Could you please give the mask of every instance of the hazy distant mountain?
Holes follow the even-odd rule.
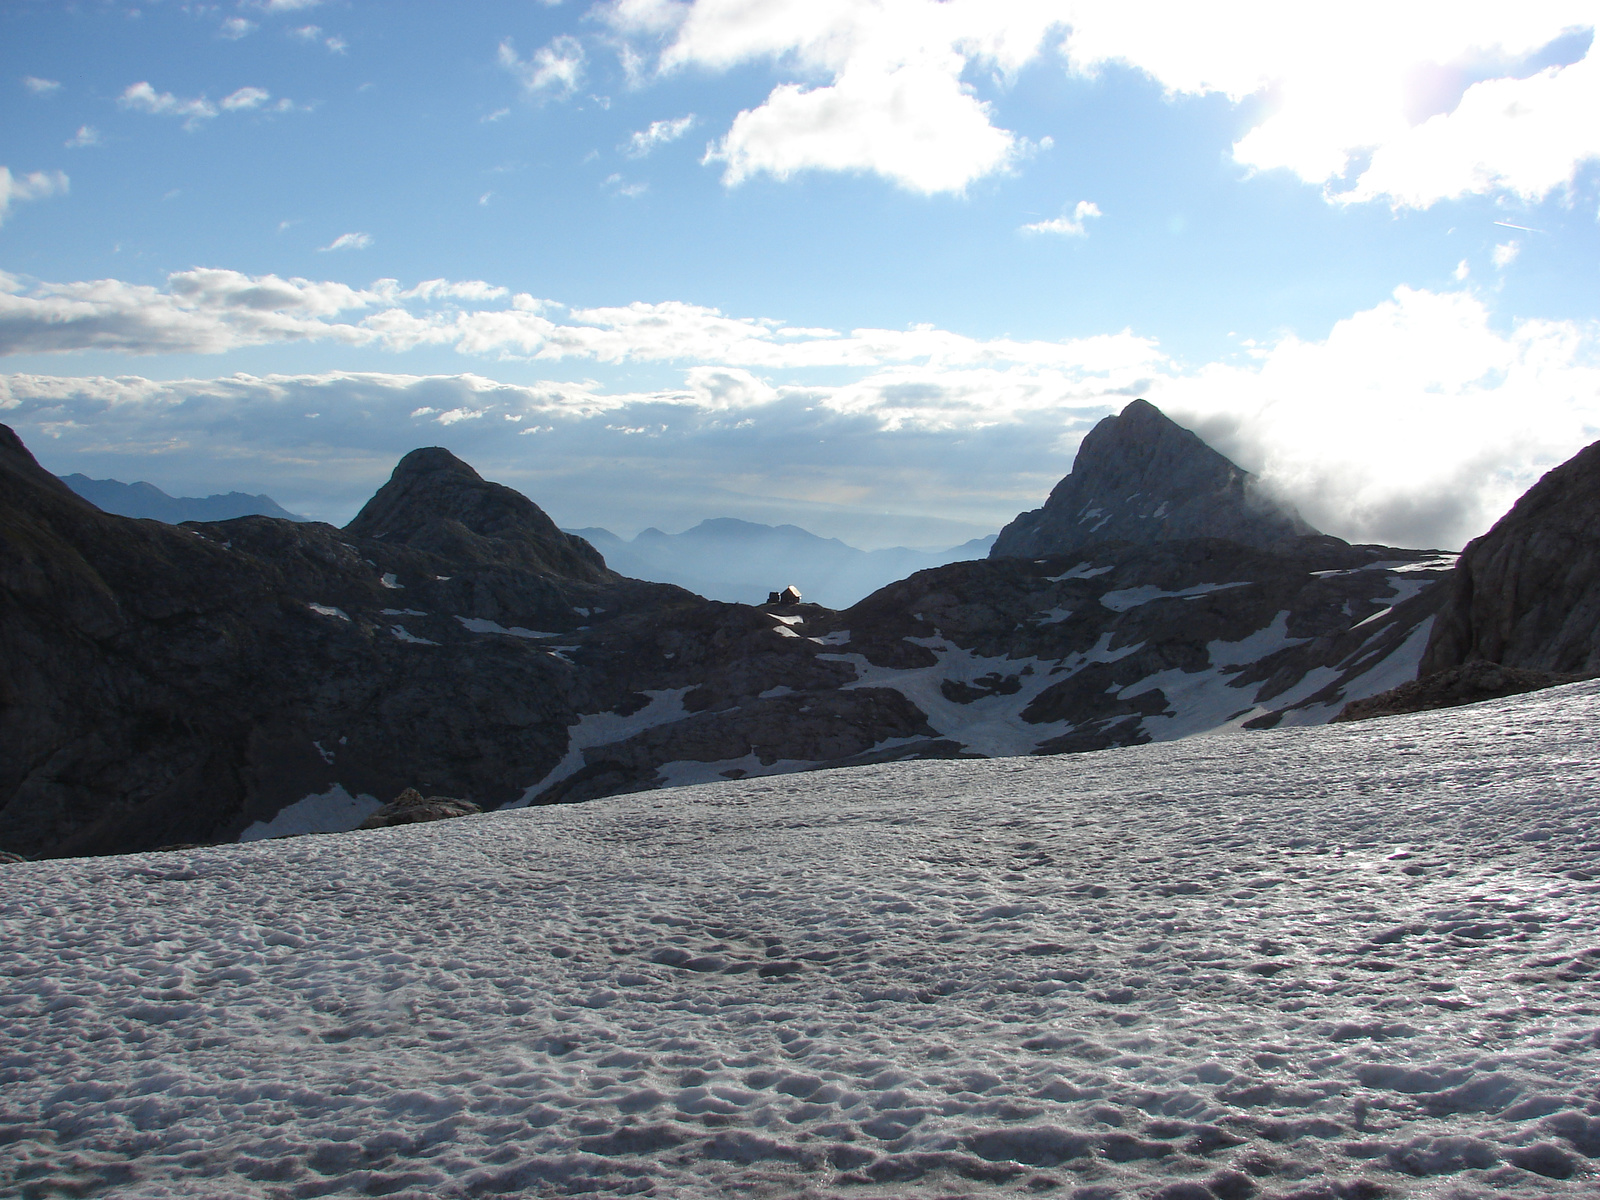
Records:
[[[310,519],[285,510],[268,496],[233,492],[202,497],[173,497],[148,482],[125,483],[112,479],[92,479],[80,473],[58,477],[73,491],[105,512],[122,516],[153,519],[173,524],[189,521],[215,521],[253,515],[260,515],[296,521],[305,521]]]
[[[708,598],[759,605],[770,593],[793,583],[807,600],[832,608],[845,608],[887,584],[927,568],[987,557],[994,535],[940,551],[898,547],[865,552],[834,538],[823,538],[793,525],[771,526],[730,518],[715,518],[674,536],[649,527],[629,542],[601,528],[571,530],[599,549],[612,569],[628,577],[677,584]]]

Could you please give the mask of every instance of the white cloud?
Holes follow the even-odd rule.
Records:
[[[1337,323],[1325,340],[1309,342],[1289,337],[1264,350],[1252,365],[1213,364],[1187,374],[1166,376],[1150,389],[1149,398],[1175,416],[1192,418],[1196,428],[1295,501],[1311,522],[1351,539],[1455,547],[1481,531],[1542,473],[1600,435],[1600,324],[1523,320],[1504,333],[1494,329],[1483,301],[1471,291],[1436,292],[1399,288],[1392,299]]]
[[[561,35],[536,51],[525,61],[519,58],[510,39],[502,40],[497,51],[499,64],[518,78],[529,95],[547,95],[557,98],[565,98],[574,92],[582,80],[585,55],[581,44],[570,35]]]
[[[680,118],[652,122],[647,129],[634,132],[627,143],[626,152],[631,157],[645,157],[656,147],[679,139],[694,125],[696,118],[693,113]]]
[[[73,137],[64,143],[65,148],[87,148],[102,145],[99,132],[91,126],[81,125]]]
[[[1081,237],[1087,235],[1085,221],[1103,216],[1098,206],[1090,201],[1078,201],[1070,217],[1064,214],[1060,217],[1021,226],[1021,232],[1036,233],[1049,233]]]
[[[1268,100],[1265,117],[1235,145],[1236,160],[1255,169],[1287,168],[1308,182],[1328,185],[1331,198],[1423,207],[1452,196],[1505,192],[1539,198],[1570,180],[1579,163],[1600,155],[1600,131],[1596,130],[1597,66],[1593,49],[1580,62],[1531,71],[1530,57],[1566,34],[1597,26],[1590,0],[1550,0],[1522,5],[1403,5],[1367,0],[1321,6],[1239,2],[1206,6],[1132,1],[1074,4],[1066,50],[1075,69],[1089,73],[1120,62],[1145,72],[1173,94],[1221,93],[1236,101],[1258,95]]]
[[[52,95],[62,89],[62,84],[58,81],[29,75],[22,78],[22,83],[25,88],[35,95]]]
[[[0,225],[4,222],[12,203],[43,199],[69,192],[69,178],[60,171],[44,172],[33,172],[26,175],[14,176],[6,166],[0,166]]]
[[[1502,269],[1514,262],[1520,251],[1520,242],[1512,241],[1507,243],[1496,244],[1492,254],[1492,259],[1495,266]]]
[[[938,479],[962,493],[954,474],[975,437],[993,449],[1006,494],[1038,486],[1029,508],[1066,469],[1076,438],[1097,418],[1142,394],[1183,420],[1298,504],[1312,523],[1353,540],[1453,546],[1479,532],[1543,471],[1600,435],[1600,323],[1524,320],[1499,329],[1478,292],[1399,289],[1391,299],[1341,321],[1320,341],[1289,337],[1252,348],[1251,359],[1186,366],[1132,331],[1057,341],[972,338],[928,325],[899,330],[799,328],[674,301],[574,309],[478,281],[429,280],[408,289],[386,279],[366,287],[200,268],[171,275],[163,289],[111,280],[49,285],[0,275],[0,354],[93,349],[134,353],[213,353],[267,343],[321,341],[401,351],[421,346],[451,346],[463,354],[516,357],[532,363],[677,364],[684,384],[642,392],[610,392],[598,383],[543,383],[519,390],[483,381],[448,385],[399,376],[341,376],[343,388],[405,395],[404,419],[424,404],[439,414],[497,414],[541,426],[603,417],[620,428],[653,429],[685,453],[718,422],[753,421],[766,445],[792,427],[827,427],[796,442],[829,444],[807,468],[842,489],[879,486],[847,479],[846,459],[881,435],[904,433],[955,454]],[[304,401],[297,410],[333,414],[334,405]],[[819,367],[841,377],[823,386],[812,382]],[[1005,455],[1035,464],[1018,476]],[[881,468],[895,456],[861,449]],[[456,415],[451,428],[487,424]],[[799,473],[784,486],[805,491]]]
[[[288,30],[290,35],[307,41],[315,41],[319,39],[322,33],[322,28],[314,24],[309,24]]]
[[[322,252],[349,250],[359,250],[369,248],[373,241],[371,236],[364,232],[350,232],[341,235],[333,240],[329,245],[318,248]]]
[[[1297,6],[1249,0],[1200,5],[1144,0],[612,0],[598,14],[623,41],[624,66],[635,80],[692,67],[716,72],[763,60],[787,76],[760,106],[740,113],[710,156],[731,185],[762,173],[783,179],[806,170],[875,172],[915,192],[953,192],[1012,165],[1027,147],[973,91],[974,78],[1004,81],[1059,46],[1070,70],[1089,76],[1117,64],[1143,72],[1173,96],[1222,94],[1234,102],[1259,99],[1262,114],[1235,146],[1235,159],[1252,170],[1285,169],[1326,188],[1331,200],[1421,207],[1464,194],[1509,194],[1537,200],[1568,184],[1581,164],[1600,158],[1600,51],[1577,56],[1577,35],[1597,27],[1594,0],[1544,0],[1516,6],[1415,4],[1397,7],[1386,0]]]
[[[339,54],[343,54],[348,47],[348,42],[342,37],[335,35],[325,39],[324,43],[327,49],[332,53]]]
[[[269,13],[278,13],[298,11],[315,7],[320,4],[322,0],[250,0],[254,7]]]
[[[195,129],[201,121],[213,118],[217,115],[217,109],[203,96],[190,99],[181,99],[170,93],[158,93],[148,82],[142,81],[129,86],[118,98],[118,104],[123,108],[152,115],[177,116],[185,119],[185,128]]]
[[[241,88],[224,98],[221,102],[223,109],[231,111],[249,110],[258,108],[270,99],[270,93],[262,88],[246,86]]]
[[[973,181],[1007,168],[1027,147],[1016,135],[993,125],[991,107],[975,95],[962,77],[974,65],[1010,74],[1038,52],[1046,32],[1060,15],[1004,0],[949,0],[800,0],[754,5],[745,0],[702,0],[692,5],[630,2],[611,5],[603,14],[614,30],[635,38],[673,37],[657,60],[663,73],[691,67],[723,71],[748,61],[770,61],[803,80],[778,84],[761,106],[740,113],[706,158],[724,164],[724,181],[732,186],[761,173],[784,179],[809,170],[875,173],[920,193],[961,192]]]
[[[231,40],[238,40],[255,31],[258,26],[253,22],[241,17],[232,17],[222,22],[219,32],[222,37]]]

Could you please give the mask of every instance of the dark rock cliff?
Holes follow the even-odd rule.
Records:
[[[1043,507],[1020,515],[1003,529],[990,552],[990,558],[1033,557],[1071,553],[1096,542],[1144,543],[1218,537],[1261,549],[1290,549],[1299,538],[1317,533],[1292,509],[1263,494],[1253,477],[1143,400],[1134,400],[1116,416],[1105,418],[1084,438],[1070,473],[1054,488]]]
[[[1490,531],[1466,546],[1419,669],[1424,676],[1478,660],[1529,670],[1590,675],[1600,672],[1600,443],[1595,443],[1544,475]]]

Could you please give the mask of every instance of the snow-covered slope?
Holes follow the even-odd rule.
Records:
[[[1592,1196],[1600,1157],[1600,828],[1600,684],[1583,683],[1498,703],[1353,725],[1224,734],[1071,757],[904,763],[720,784],[379,831],[118,858],[22,864],[0,872],[1,1191],[24,1195],[174,1196],[473,1195],[840,1196],[1309,1197]]]

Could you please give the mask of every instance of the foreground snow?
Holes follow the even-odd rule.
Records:
[[[1600,860],[1600,685],[1584,684],[1494,704],[1356,725],[1212,736],[1087,756],[906,764],[733,782],[411,827],[172,853],[20,865],[0,873],[0,1190],[27,1196],[610,1195],[882,1197],[1023,1194],[1204,1198],[1592,1195],[1600,1152]]]

